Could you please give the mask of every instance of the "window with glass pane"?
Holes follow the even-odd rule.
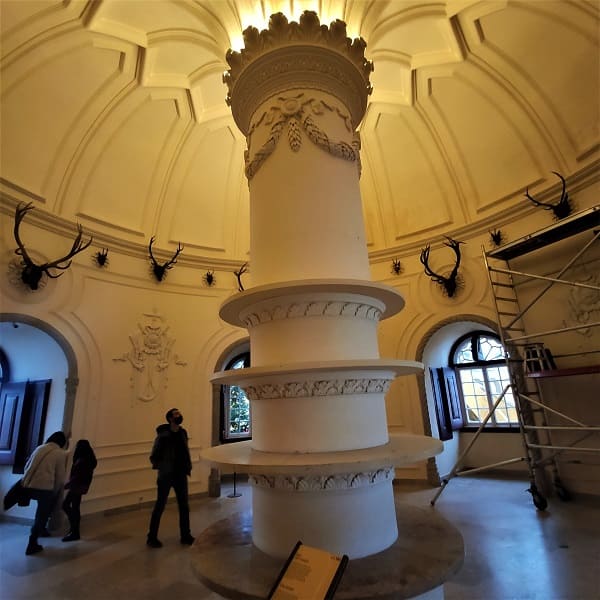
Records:
[[[506,389],[505,395],[487,423],[486,427],[511,427],[519,425],[512,390],[508,387],[510,379],[505,360],[505,352],[499,338],[490,332],[471,332],[455,342],[450,353],[450,365],[455,368],[460,384],[460,391],[466,425],[479,426],[490,412],[494,404]]]
[[[223,409],[221,435],[221,441],[237,441],[251,438],[251,426],[250,403],[243,389],[236,385],[222,385]],[[246,368],[250,366],[249,353],[244,353],[237,356],[228,363],[225,370]]]

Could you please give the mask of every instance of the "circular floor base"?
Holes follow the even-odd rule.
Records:
[[[396,507],[399,535],[397,541],[385,551],[364,558],[349,561],[335,596],[337,600],[398,600],[418,597],[435,590],[460,569],[464,556],[463,540],[459,531],[432,509],[425,509],[397,502]],[[198,578],[210,589],[227,598],[237,599],[266,600],[285,560],[271,558],[252,545],[252,515],[249,509],[217,522],[198,535],[192,549],[192,567]]]

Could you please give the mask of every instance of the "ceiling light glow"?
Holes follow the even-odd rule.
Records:
[[[231,48],[235,51],[239,51],[244,47],[243,32],[247,27],[252,26],[259,30],[268,29],[269,20],[271,15],[278,12],[283,13],[289,21],[294,21],[298,22],[303,12],[307,10],[316,12],[321,23],[328,25],[337,19],[343,20],[343,10],[338,14],[324,8],[319,0],[294,1],[290,0],[267,0],[261,3],[249,3],[252,5],[240,11],[241,31],[230,32]],[[352,39],[359,36],[358,32],[347,30],[347,35]]]

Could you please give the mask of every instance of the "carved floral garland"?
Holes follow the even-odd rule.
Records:
[[[334,156],[350,162],[356,162],[360,174],[361,170],[360,155],[360,138],[358,132],[354,132],[354,138],[351,145],[343,141],[332,142],[326,133],[320,129],[310,114],[319,115],[323,114],[325,109],[336,112],[338,116],[344,120],[346,128],[351,132],[350,117],[338,108],[312,98],[303,100],[304,93],[295,96],[279,97],[276,105],[272,106],[252,125],[248,134],[248,147],[253,132],[260,124],[271,125],[270,136],[260,149],[256,152],[250,161],[249,151],[245,151],[245,173],[249,181],[253,178],[267,158],[273,153],[287,123],[288,129],[288,142],[292,151],[298,152],[302,145],[302,129],[314,144]]]

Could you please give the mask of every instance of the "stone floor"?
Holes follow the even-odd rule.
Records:
[[[546,512],[536,511],[527,492],[528,482],[486,477],[452,479],[433,509],[429,503],[436,491],[412,484],[402,484],[396,488],[400,500],[435,511],[456,526],[464,537],[466,554],[463,567],[445,586],[445,600],[600,600],[600,497],[582,497],[565,504],[552,497]],[[190,549],[179,544],[177,528],[177,509],[174,503],[167,506],[159,535],[165,547],[155,550],[145,547],[145,537],[150,510],[146,508],[106,516],[98,515],[84,517],[82,528],[83,540],[64,544],[59,536],[43,539],[44,552],[27,558],[24,553],[28,534],[28,526],[7,521],[0,522],[0,600],[34,599],[39,600],[215,600],[222,598],[196,581],[190,565]],[[239,498],[228,498],[231,488],[224,484],[221,498],[194,499],[191,503],[193,533],[198,533],[210,524],[251,504],[251,489],[245,484],[238,485]]]

